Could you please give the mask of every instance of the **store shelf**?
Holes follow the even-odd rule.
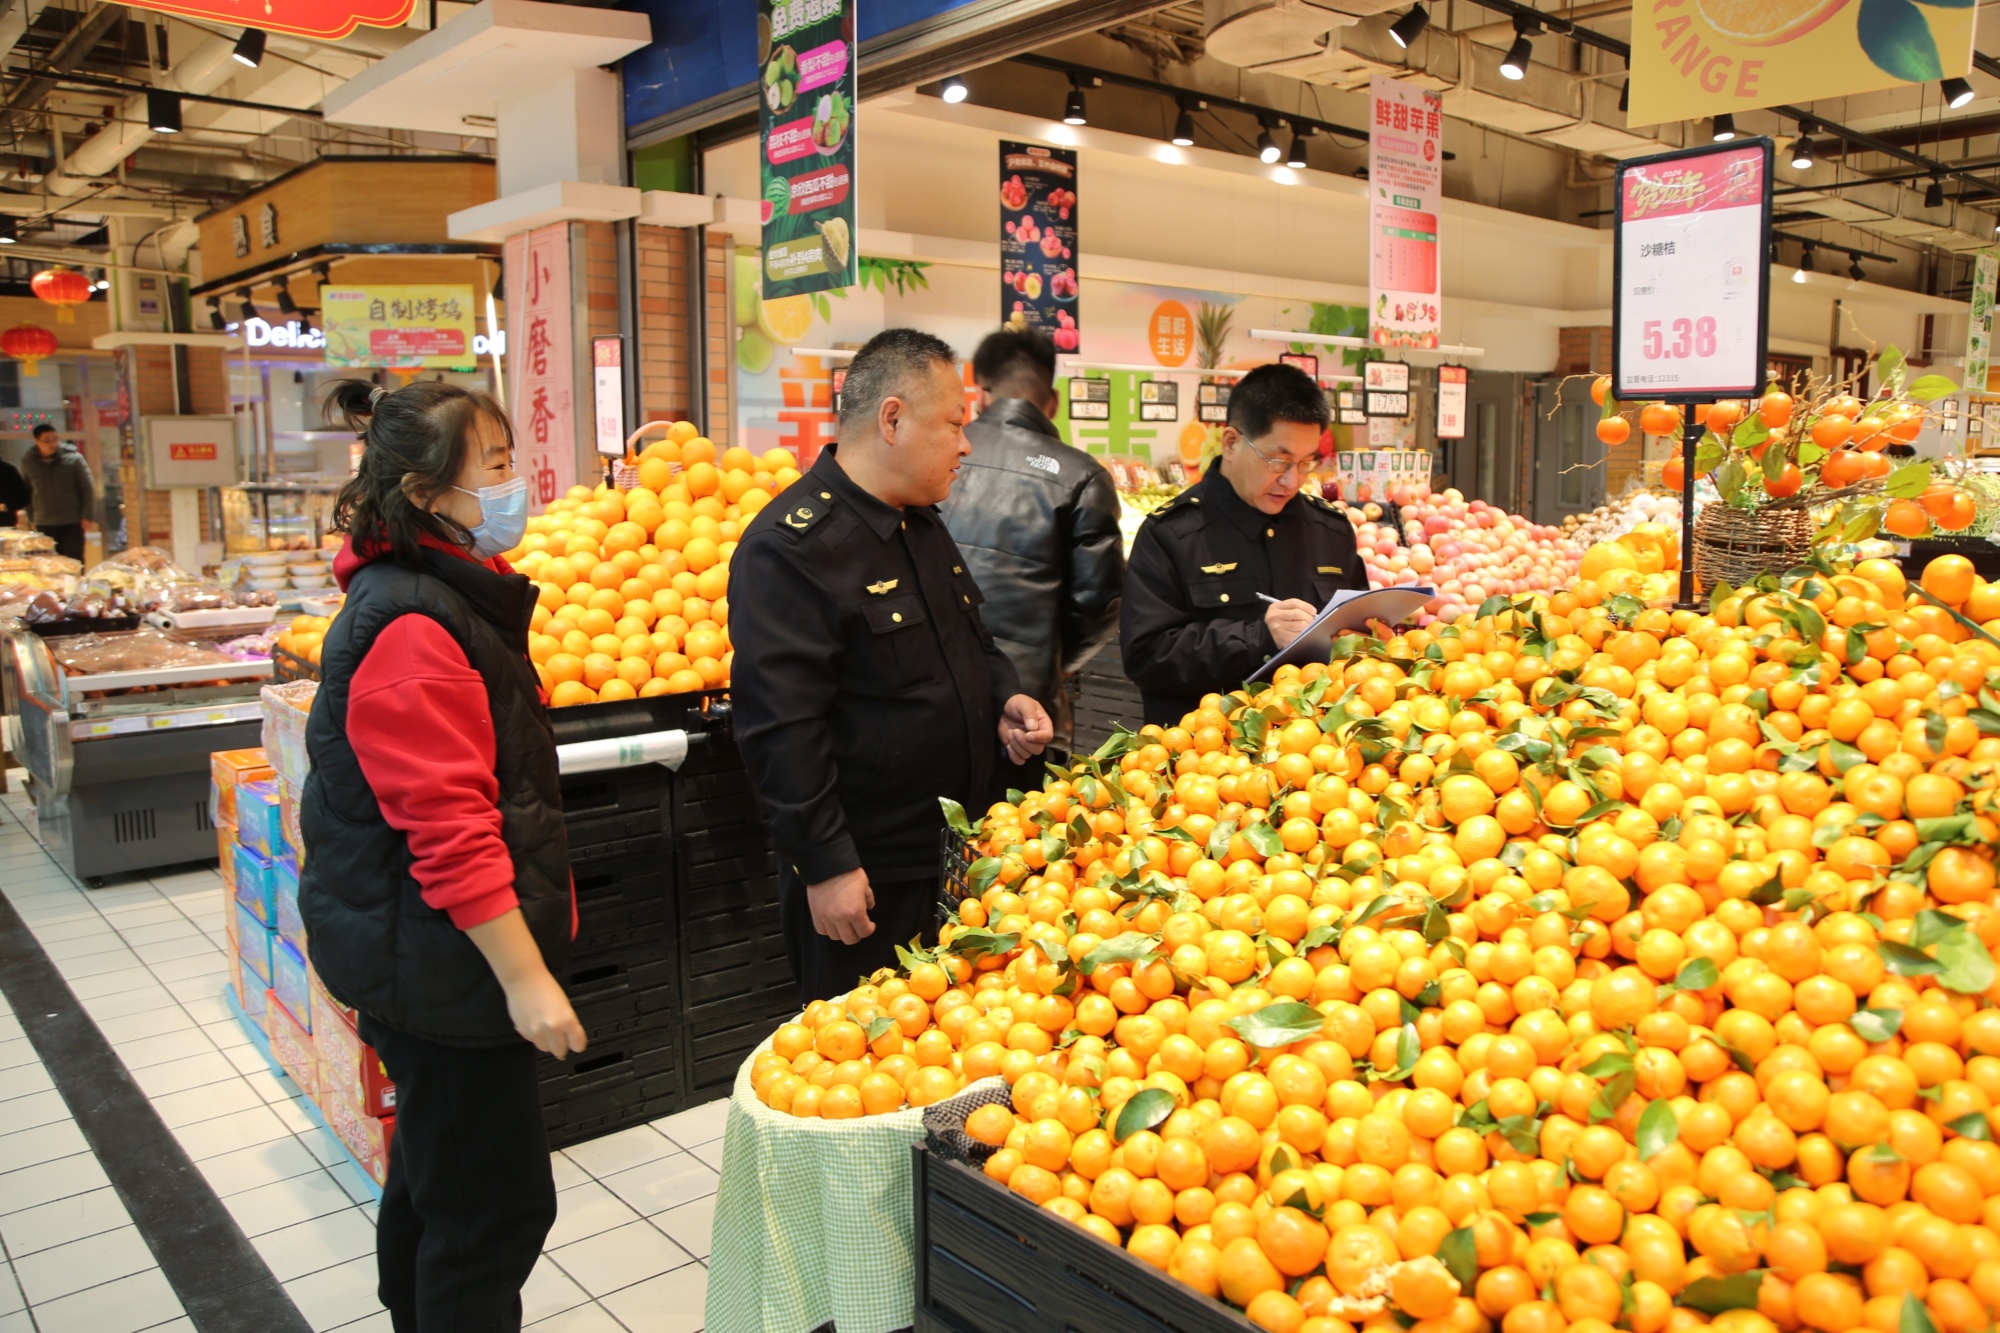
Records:
[[[91,740],[114,736],[222,725],[238,722],[259,722],[262,717],[262,705],[257,699],[250,699],[236,704],[199,706],[165,712],[148,712],[76,720],[69,723],[72,740]]]

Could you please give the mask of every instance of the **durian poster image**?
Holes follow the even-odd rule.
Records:
[[[1039,329],[1050,336],[1059,352],[1075,353],[1080,347],[1078,260],[1077,154],[1070,150],[1004,141],[999,144],[1000,189],[1001,317],[1003,324]]]
[[[767,299],[844,289],[856,282],[856,166],[857,61],[854,0],[759,0],[758,22],[762,212],[763,294]]]

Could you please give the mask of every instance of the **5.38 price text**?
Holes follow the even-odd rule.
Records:
[[[1706,358],[1715,355],[1717,348],[1717,320],[1706,316],[1694,319],[1648,320],[1642,326],[1642,355],[1648,360],[1682,359],[1692,357]]]

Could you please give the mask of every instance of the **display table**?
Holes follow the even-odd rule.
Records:
[[[750,1086],[753,1055],[738,1070],[730,1108],[712,1234],[706,1325],[708,1333],[808,1333],[830,1324],[841,1333],[889,1333],[911,1327],[914,1297],[911,1145],[924,1139],[924,1110],[917,1108],[847,1120],[802,1119],[766,1108]]]

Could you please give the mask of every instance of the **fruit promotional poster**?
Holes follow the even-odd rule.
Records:
[[[1080,346],[1079,293],[1077,272],[1078,226],[1077,159],[1073,151],[1004,141],[1000,143],[1001,317],[1004,324],[1040,329],[1052,338],[1059,352],[1077,352]]]
[[[759,108],[762,188],[763,295],[769,299],[843,289],[856,283],[855,118],[857,105],[854,0],[759,0]]]

